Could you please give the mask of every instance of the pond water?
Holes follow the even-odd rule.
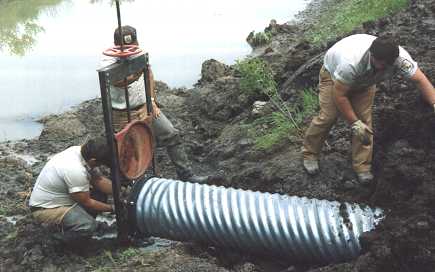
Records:
[[[42,126],[34,121],[44,115],[54,113],[60,113],[85,100],[99,97],[98,77],[96,71],[102,51],[112,45],[113,32],[117,25],[115,4],[110,0],[30,0],[22,1],[0,0],[0,100],[3,105],[0,109],[0,141],[37,137]],[[252,30],[261,31],[266,27],[271,19],[276,19],[279,24],[289,20],[307,5],[308,0],[276,0],[270,1],[260,0],[242,1],[220,0],[151,0],[145,1],[123,0],[121,4],[122,23],[137,27],[139,44],[150,54],[150,60],[156,79],[166,82],[172,87],[190,87],[199,79],[202,61],[213,58],[230,65],[251,52],[245,39]]]

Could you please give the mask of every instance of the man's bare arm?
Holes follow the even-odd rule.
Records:
[[[334,81],[333,96],[338,109],[342,114],[345,119],[349,124],[353,124],[354,122],[358,120],[353,108],[348,97],[350,89],[350,87],[338,81]]]
[[[93,176],[91,179],[91,183],[94,187],[95,188],[100,191],[107,195],[112,195],[112,184],[111,180],[106,177],[102,175],[97,175],[99,176]]]
[[[433,86],[426,76],[424,74],[418,67],[417,70],[415,74],[411,77],[411,80],[414,81],[417,86],[420,90],[424,98],[428,103],[432,105],[435,104],[435,91]]]
[[[112,206],[108,204],[95,200],[91,198],[89,192],[75,192],[77,193],[72,193],[70,194],[71,198],[82,206],[88,209],[101,212],[113,212]]]

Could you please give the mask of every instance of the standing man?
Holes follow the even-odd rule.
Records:
[[[100,174],[96,167],[103,164],[110,167],[111,161],[110,151],[105,138],[101,137],[88,140],[83,146],[73,146],[53,156],[44,166],[37,179],[31,194],[29,202],[30,209],[34,218],[39,222],[57,226],[61,234],[61,239],[67,242],[72,242],[82,238],[90,238],[97,228],[97,223],[95,219],[96,214],[102,212],[114,212],[113,206],[100,201],[112,193],[112,188],[111,181]]]
[[[176,169],[176,173],[181,180],[199,183],[205,183],[210,180],[210,176],[199,176],[194,174],[182,144],[182,140],[179,130],[175,128],[169,119],[161,111],[156,102],[155,86],[151,69],[149,69],[150,76],[151,96],[153,112],[152,113],[153,117],[152,126],[154,132],[159,146],[165,146],[169,156]],[[113,112],[113,123],[115,131],[119,131],[128,123],[127,112],[127,105],[125,99],[125,83],[127,86],[132,120],[144,120],[147,116],[147,112],[144,81],[144,76],[142,72],[128,77],[126,81],[122,81],[109,86]],[[121,27],[121,36],[117,28],[114,33],[114,45],[121,45],[121,39],[124,45],[138,45],[136,29],[128,25]],[[119,60],[113,57],[104,56],[100,64],[102,67],[107,66]]]
[[[319,170],[318,161],[322,145],[340,113],[352,128],[352,160],[353,168],[357,175],[358,179],[361,183],[369,183],[373,178],[371,167],[373,150],[372,107],[376,88],[375,84],[400,73],[405,78],[410,79],[417,85],[426,101],[435,109],[435,92],[432,84],[422,72],[406,50],[399,46],[392,39],[363,34],[355,34],[347,37],[339,41],[328,50],[324,58],[324,63],[319,74],[319,90],[320,112],[312,121],[305,135],[303,146],[303,165],[308,174],[316,174]]]

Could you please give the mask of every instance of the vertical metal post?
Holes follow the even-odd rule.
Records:
[[[148,53],[147,53],[144,55],[145,59],[145,64],[143,72],[144,74],[144,81],[146,101],[147,107],[147,111],[148,115],[152,114],[153,109],[151,97],[151,89],[150,91],[151,85],[149,75],[149,60]]]
[[[131,121],[131,111],[129,98],[128,89],[128,82],[126,77],[124,80],[124,90],[126,104],[127,114],[127,118],[129,124]]]
[[[122,38],[121,23],[120,7],[119,0],[116,0],[117,19],[118,23],[118,29],[121,42],[120,46],[120,50],[123,51],[123,47],[124,43]]]
[[[153,111],[152,99],[151,94],[151,79],[149,76],[149,57],[147,52],[144,56],[145,58],[145,65],[143,70],[144,78],[145,94],[146,98],[147,112],[148,116],[151,116]],[[156,167],[155,152],[153,152],[152,164],[153,174],[154,176],[158,175],[158,172]]]
[[[107,142],[112,154],[111,163],[111,171],[112,189],[112,193],[114,201],[116,218],[118,229],[118,239],[122,242],[128,241],[128,226],[126,220],[124,220],[122,212],[122,204],[120,200],[120,191],[121,187],[120,174],[120,169],[119,165],[117,144],[114,135],[112,117],[111,100],[107,90],[107,78],[105,72],[99,72],[99,79],[103,111],[104,120]]]

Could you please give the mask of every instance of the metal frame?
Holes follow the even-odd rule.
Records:
[[[148,115],[152,113],[151,91],[148,77],[149,65],[149,61],[148,54],[141,54],[139,55],[121,59],[115,63],[99,69],[98,70],[104,120],[106,136],[108,145],[111,151],[112,157],[111,161],[112,165],[111,170],[112,190],[115,208],[116,218],[118,229],[118,239],[122,242],[127,242],[129,238],[129,230],[127,214],[123,214],[123,204],[120,198],[121,184],[121,175],[120,171],[117,144],[115,137],[115,132],[113,128],[113,123],[110,91],[109,93],[111,83],[118,82],[122,80],[126,81],[129,75],[142,71],[144,76],[144,83]],[[130,109],[127,86],[125,89],[128,119],[130,123]],[[152,165],[153,175],[156,174],[155,160],[153,155]]]

